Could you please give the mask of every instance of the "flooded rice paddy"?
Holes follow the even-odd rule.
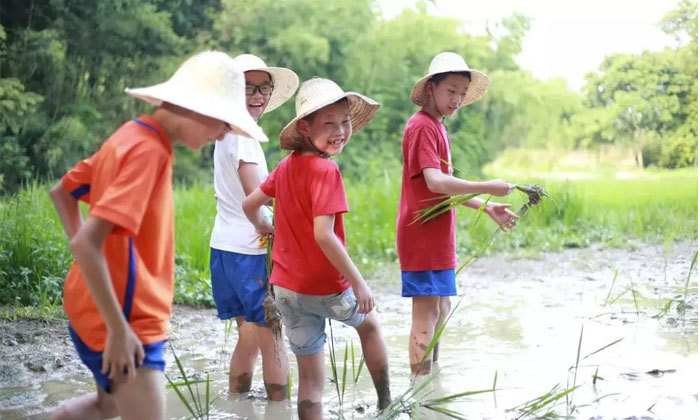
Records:
[[[686,292],[690,264],[698,245],[695,241],[675,242],[666,252],[662,245],[645,245],[632,249],[587,248],[545,254],[536,259],[514,259],[501,255],[480,258],[459,277],[460,295],[451,301],[458,306],[441,339],[438,375],[424,387],[421,398],[434,398],[464,391],[492,389],[496,375],[496,391],[472,396],[447,406],[470,419],[516,419],[523,414],[517,408],[558,386],[562,390],[577,385],[575,391],[545,408],[556,416],[583,419],[699,419],[698,398],[697,270],[692,271]],[[0,321],[0,419],[46,419],[58,403],[94,389],[92,379],[75,355],[64,321],[43,322],[22,320]],[[171,341],[189,374],[202,379],[207,371],[212,377],[212,419],[296,419],[297,367],[290,352],[293,374],[292,403],[266,403],[259,364],[254,379],[254,390],[248,395],[228,395],[227,364],[236,339],[235,330],[226,338],[223,322],[217,320],[214,310],[176,306]],[[370,279],[389,352],[393,396],[398,396],[411,386],[407,353],[411,301],[400,297],[398,267],[390,266]],[[325,387],[324,406],[325,418],[373,418],[375,395],[367,369],[362,370],[356,384],[348,381],[341,408],[335,385],[329,381]],[[341,373],[346,343],[354,343],[356,366],[360,357],[359,341],[353,329],[333,323],[338,369]],[[187,412],[174,392],[168,389],[168,418],[187,419]],[[413,417],[440,419],[445,415],[423,409]],[[167,373],[175,379],[179,375],[169,350]]]

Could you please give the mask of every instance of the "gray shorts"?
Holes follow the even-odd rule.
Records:
[[[314,354],[322,350],[326,340],[325,327],[325,319],[329,318],[343,323],[352,327],[358,327],[364,320],[367,315],[358,313],[358,304],[351,287],[340,293],[329,295],[315,295],[301,294],[285,288],[274,286],[274,291],[276,304],[281,314],[286,333],[292,352],[296,355],[309,355]]]

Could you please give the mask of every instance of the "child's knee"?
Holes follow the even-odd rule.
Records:
[[[449,312],[451,308],[451,302],[449,298],[450,297],[443,297],[441,298],[440,299],[439,306],[440,316],[442,317],[446,316]]]

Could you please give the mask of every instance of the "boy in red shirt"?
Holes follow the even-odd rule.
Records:
[[[326,317],[337,320],[355,328],[359,334],[365,359],[378,395],[378,408],[383,410],[390,402],[387,350],[381,334],[371,291],[346,251],[342,215],[349,210],[338,165],[327,158],[340,153],[352,134],[368,123],[379,107],[378,103],[360,94],[344,91],[329,79],[313,78],[302,84],[296,99],[296,116],[280,134],[280,148],[292,151],[256,190],[243,201],[243,210],[261,234],[273,229],[263,218],[259,207],[275,197],[275,237],[272,254],[273,268],[270,281],[274,285],[275,301],[282,315],[289,344],[297,359],[299,375],[298,412],[300,419],[320,419],[322,415],[321,399],[325,380],[323,347],[326,339],[324,330]]]
[[[412,297],[412,323],[409,341],[409,357],[412,374],[428,374],[432,370],[430,357],[421,365],[426,348],[433,338],[436,326],[450,311],[450,296],[456,295],[455,269],[457,264],[456,253],[456,225],[454,209],[424,224],[413,222],[419,209],[435,204],[440,196],[477,193],[504,196],[512,191],[513,185],[500,180],[474,182],[460,179],[452,175],[450,144],[442,118],[454,115],[461,106],[470,104],[481,98],[491,82],[483,73],[470,69],[462,57],[455,53],[443,52],[434,57],[430,65],[429,73],[415,84],[410,99],[423,108],[408,120],[403,137],[403,167],[402,184],[397,221],[397,245],[402,277],[402,297]],[[508,209],[509,205],[489,202],[484,210],[503,230],[514,227],[517,216]],[[485,202],[478,197],[463,203],[468,207],[477,209]],[[437,361],[438,346],[435,346],[432,360]]]
[[[174,289],[174,217],[172,185],[173,142],[180,141],[195,150],[231,130],[264,140],[264,135],[245,108],[245,78],[227,54],[209,50],[186,60],[168,81],[151,87],[125,90],[129,94],[159,107],[150,115],[143,115],[122,125],[101,147],[96,153],[71,169],[51,191],[51,196],[70,242],[70,249],[75,259],[67,276],[64,288],[64,307],[70,323],[70,335],[81,359],[94,375],[98,391],[67,402],[52,414],[51,419],[101,419],[119,416],[123,419],[165,419],[165,399],[163,346],[167,337]],[[79,199],[89,204],[88,218],[83,221],[78,204]]]

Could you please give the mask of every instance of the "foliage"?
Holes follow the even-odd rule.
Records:
[[[498,235],[491,248],[496,251],[521,252],[551,251],[569,247],[584,247],[596,242],[614,246],[626,246],[637,240],[662,242],[667,238],[669,226],[676,226],[677,239],[697,238],[697,221],[697,169],[672,171],[647,170],[641,178],[616,180],[604,177],[589,180],[567,181],[540,180],[552,199],[545,201],[534,211],[523,216],[517,228],[504,235]],[[28,185],[15,197],[0,200],[0,291],[0,304],[49,306],[61,297],[62,284],[71,260],[67,240],[48,196],[48,187],[33,183]],[[395,228],[400,180],[396,172],[386,172],[382,175],[370,174],[374,182],[350,181],[346,184],[351,211],[345,217],[347,246],[350,255],[364,273],[371,275],[372,271],[396,259]],[[194,185],[175,189],[176,245],[176,303],[212,306],[209,266],[209,241],[215,210],[215,200],[212,186]],[[459,208],[458,213],[458,254],[461,260],[479,250],[479,245],[490,238],[496,227],[488,217],[476,218],[473,209]],[[514,208],[519,208],[526,199],[513,194],[511,198],[497,200],[512,202]]]
[[[586,96],[586,109],[573,117],[577,143],[584,146],[596,143],[628,143],[634,146],[639,167],[654,165],[670,168],[689,166],[697,163],[698,72],[697,67],[697,4],[682,0],[677,9],[668,13],[661,21],[661,26],[664,31],[675,36],[680,44],[678,48],[655,52],[646,51],[641,54],[615,54],[605,58],[598,71],[587,76],[588,82],[584,89]]]

